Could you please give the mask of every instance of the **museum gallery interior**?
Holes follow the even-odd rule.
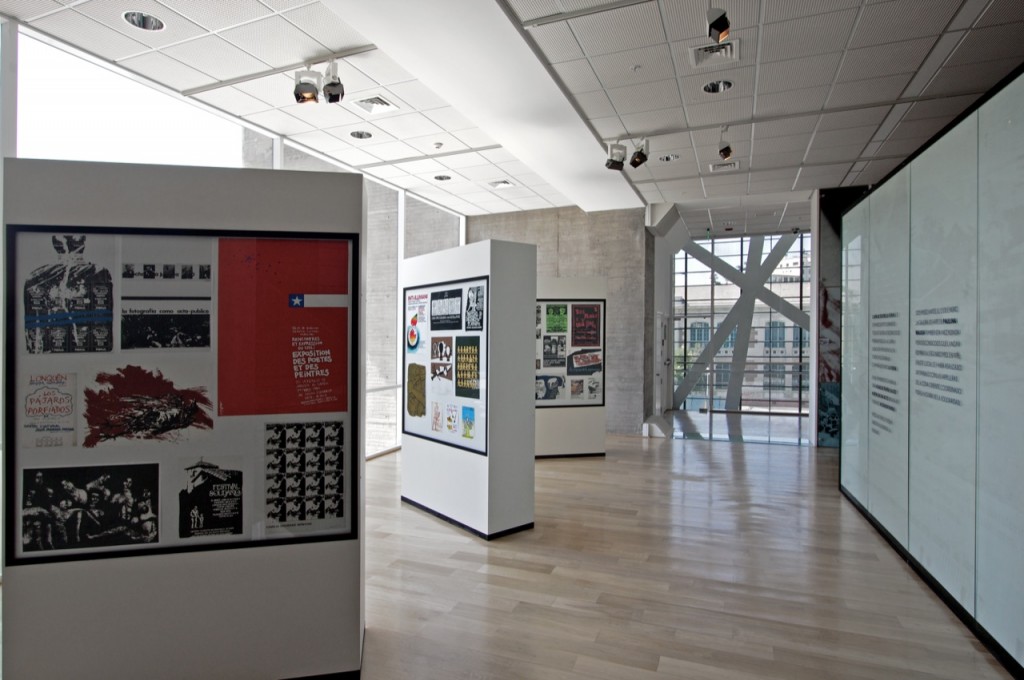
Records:
[[[1019,0],[210,0],[0,0],[0,208],[3,214],[2,675],[6,680],[64,678],[372,679],[1024,679],[1024,464],[1015,408],[1024,376],[1020,221],[1024,168],[1024,4]]]

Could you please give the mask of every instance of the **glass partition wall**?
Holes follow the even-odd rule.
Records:
[[[809,326],[811,258],[810,233],[711,239],[691,242],[675,257],[674,290],[674,402],[677,437],[721,439],[801,444],[809,442],[810,360]]]

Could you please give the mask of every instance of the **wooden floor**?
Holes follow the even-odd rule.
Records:
[[[803,447],[609,437],[607,458],[541,460],[536,467],[536,529],[487,543],[399,501],[401,453],[367,463],[365,680],[618,679],[688,678],[713,680],[808,679],[982,679],[1010,677],[837,491],[837,455]]]

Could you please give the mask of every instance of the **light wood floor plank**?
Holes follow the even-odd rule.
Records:
[[[838,459],[834,452],[799,447],[609,436],[607,458],[538,460],[536,471],[535,529],[487,543],[399,501],[401,453],[367,463],[366,574],[367,627],[363,675],[366,680],[531,680],[641,680],[671,678],[719,680],[885,680],[985,680],[1011,677],[837,491]]]

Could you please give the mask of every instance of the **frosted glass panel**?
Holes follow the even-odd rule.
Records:
[[[1021,397],[1024,392],[1024,354],[1020,349],[1024,331],[1024,306],[1020,303],[1024,282],[1024,239],[1022,233],[1024,210],[1024,119],[1024,79],[1020,79],[989,102],[980,110],[979,213],[980,300],[979,359],[979,428],[977,552],[977,619],[1020,663],[1024,662],[1024,542],[1020,539],[1024,526],[1024,459],[1021,408]]]
[[[869,367],[868,338],[868,308],[866,270],[866,251],[869,204],[865,200],[844,217],[843,226],[842,379],[842,438],[840,479],[843,486],[864,505],[868,505],[868,415],[867,411]]]
[[[973,114],[915,160],[911,167],[911,300],[909,321],[911,337],[910,457],[909,540],[911,554],[971,613],[974,609],[976,423],[977,289],[977,116]]]
[[[907,546],[908,498],[908,319],[909,275],[907,264],[910,258],[909,172],[901,172],[870,196],[869,299],[870,396],[867,402],[869,426],[869,459],[870,511],[902,545]]]

